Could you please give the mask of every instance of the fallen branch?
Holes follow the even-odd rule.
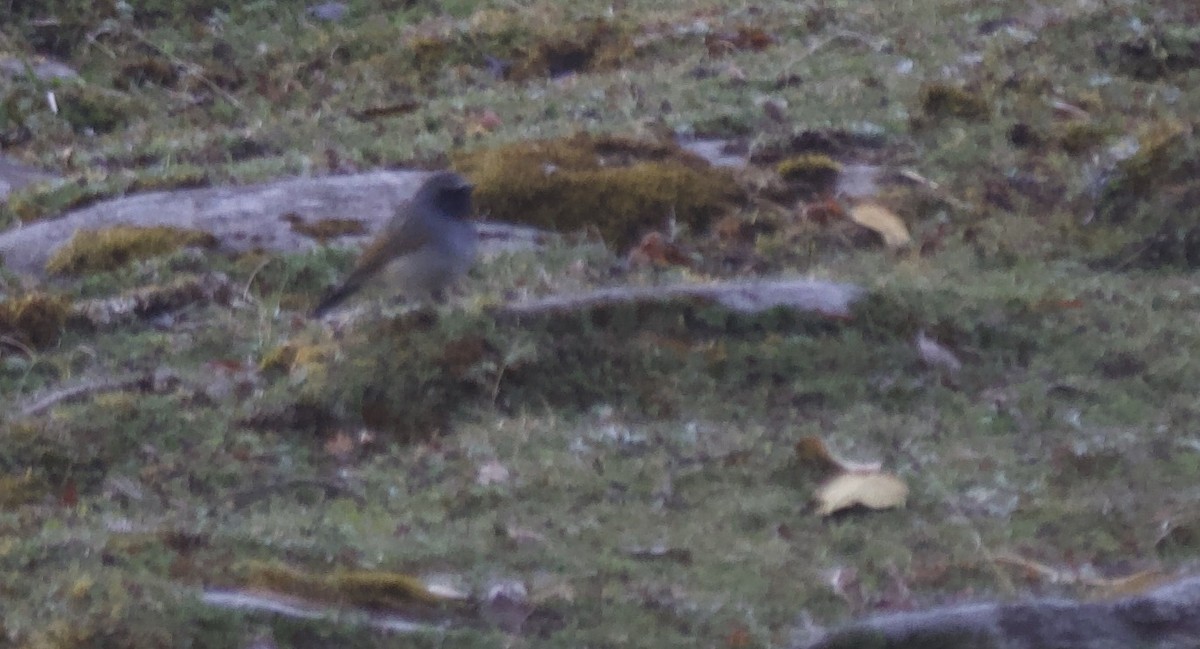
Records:
[[[137,387],[142,384],[145,379],[144,375],[128,375],[121,377],[92,381],[63,388],[51,392],[24,406],[18,408],[20,417],[25,418],[37,415],[59,404],[79,401],[101,393],[126,391]]]
[[[809,644],[801,645],[805,649],[848,649],[852,648],[921,649],[929,647],[944,649],[1044,649],[1115,649],[1119,648],[1194,649],[1200,646],[1200,577],[1190,577],[1140,595],[1106,602],[1082,602],[1065,599],[1034,599],[1009,603],[983,603],[941,608],[918,612],[875,616],[834,631]]]
[[[730,310],[743,313],[756,313],[775,308],[784,308],[815,313],[836,318],[847,318],[851,316],[850,308],[864,293],[862,288],[851,284],[822,280],[796,279],[718,282],[705,284],[682,284],[654,287],[613,287],[578,294],[556,295],[538,299],[506,304],[497,308],[501,315],[529,316],[560,312],[580,311],[603,306],[650,302],[663,302],[682,299],[716,303]]]

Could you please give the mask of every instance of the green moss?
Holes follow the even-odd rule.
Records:
[[[42,501],[50,491],[48,485],[29,470],[18,473],[0,474],[0,509],[6,510]]]
[[[328,344],[306,344],[294,342],[289,342],[278,346],[267,352],[259,364],[260,369],[265,372],[273,372],[294,373],[299,377],[310,379],[315,378],[315,373],[322,372],[336,355],[336,348]]]
[[[922,113],[926,116],[933,118],[955,117],[965,119],[979,119],[987,116],[991,112],[988,103],[982,96],[975,92],[960,87],[942,83],[927,83],[922,86],[919,92],[918,104]]]
[[[1150,197],[1156,187],[1160,187],[1183,174],[1191,173],[1196,164],[1190,151],[1191,129],[1176,123],[1156,124],[1139,138],[1138,149],[1134,154],[1118,163],[1112,178],[1105,185],[1097,212],[1099,219],[1104,222],[1123,222],[1129,215],[1128,210],[1132,202]]]
[[[532,20],[529,12],[479,8],[469,19],[449,28],[414,34],[396,43],[396,32],[382,25],[364,27],[356,33],[357,39],[340,44],[354,71],[370,76],[383,69],[395,79],[415,84],[435,83],[448,70],[479,65],[485,56],[493,62],[492,74],[509,81],[522,82],[534,79],[613,70],[640,54],[634,40],[639,26],[611,18],[567,18],[558,7],[545,7]]]
[[[465,287],[474,303],[675,279],[807,273],[861,283],[873,294],[844,322],[775,314],[740,318],[696,305],[613,307],[514,322],[450,311],[421,332],[418,323],[310,321],[299,315],[351,259],[346,249],[274,257],[185,254],[92,277],[54,280],[67,295],[106,298],[184,271],[226,270],[250,295],[235,308],[187,308],[172,325],[73,330],[42,348],[0,333],[0,394],[10,419],[0,426],[0,473],[43,493],[5,509],[0,527],[0,635],[17,647],[334,646],[363,649],[396,645],[397,635],[369,630],[355,614],[302,622],[269,612],[217,611],[195,601],[202,584],[231,584],[227,566],[242,561],[286,562],[317,578],[345,566],[429,566],[475,585],[496,573],[526,580],[533,601],[563,590],[562,630],[521,629],[516,641],[549,646],[785,645],[798,608],[831,625],[862,610],[821,585],[820,574],[849,562],[867,594],[902,582],[919,602],[970,591],[992,599],[1039,588],[979,560],[980,548],[1049,548],[1038,561],[1117,567],[1132,553],[1160,555],[1168,569],[1196,557],[1200,525],[1175,515],[1162,535],[1145,536],[1200,478],[1200,454],[1179,451],[1180,435],[1196,422],[1198,298],[1186,273],[1108,272],[1079,262],[1097,253],[1068,236],[1077,230],[1111,240],[1109,251],[1156,251],[1186,263],[1189,204],[1200,204],[1187,170],[1190,144],[1092,173],[1108,144],[1046,103],[1062,98],[1119,136],[1200,114],[1200,85],[1151,56],[1139,81],[1102,66],[1090,47],[1188,24],[1189,3],[1110,3],[1123,14],[1065,9],[1028,44],[1003,31],[1023,3],[910,2],[900,14],[879,3],[822,2],[820,25],[792,3],[575,3],[359,2],[337,23],[307,18],[302,4],[246,2],[194,19],[183,1],[179,20],[114,2],[22,0],[3,47],[15,57],[55,54],[93,85],[117,84],[135,107],[113,131],[93,137],[47,109],[45,89],[20,70],[0,91],[0,141],[5,153],[41,167],[95,175],[34,211],[33,219],[128,190],[128,177],[187,162],[221,183],[445,162],[455,147],[546,139],[573,130],[739,135],[728,150],[752,154],[751,168],[737,171],[756,207],[729,215],[737,233],[715,244],[684,226],[673,240],[694,253],[692,270],[628,269],[608,246],[561,241],[483,259]],[[830,241],[845,234],[836,212],[801,224],[773,166],[804,152],[877,167],[880,194],[900,186],[914,197],[888,208],[907,216],[921,253],[899,258]],[[792,444],[801,435],[820,434],[848,458],[882,461],[915,489],[908,510],[818,520],[803,508],[815,481],[788,469]],[[148,381],[120,396],[85,394],[17,423],[12,414],[45,395],[128,368],[162,368],[166,356],[182,383]],[[923,114],[915,89],[941,81],[981,93],[995,118],[969,121]],[[709,57],[698,29],[721,38],[748,22],[776,40],[769,52]],[[498,632],[441,630],[402,638],[414,647],[492,647],[511,640]],[[953,376],[924,367],[912,339],[922,330],[954,352],[964,367]],[[916,65],[901,75],[880,70],[880,51],[838,35],[852,32],[891,43]],[[1055,468],[1083,447],[1124,459],[1093,474]],[[807,137],[765,120],[754,97],[782,100]],[[288,480],[346,478],[364,503]],[[1095,363],[1116,350],[1146,366],[1122,377]],[[1016,149],[1001,131],[1017,121],[1032,125],[1041,139]],[[268,431],[246,422],[270,402],[292,406]],[[657,543],[690,559],[629,557],[626,548]],[[510,471],[508,482],[480,486],[476,472],[495,461]],[[649,152],[604,160],[612,168],[665,161]],[[573,231],[605,219],[605,200],[567,225]],[[68,479],[80,487],[77,507],[54,506]],[[965,521],[944,516],[959,494],[970,494]],[[22,296],[21,279],[0,273],[4,294]],[[491,109],[491,132],[471,133],[472,119]],[[353,453],[334,455],[323,441],[353,439]],[[787,139],[770,159],[753,153],[772,138]],[[630,65],[606,74],[603,47]],[[181,74],[169,87],[167,69],[143,58],[172,60]],[[875,145],[832,135],[844,129],[871,134]],[[979,62],[962,60],[965,39],[978,44]],[[130,524],[138,538],[106,540]],[[1100,175],[1102,203],[1086,193]],[[933,127],[910,130],[905,113]],[[614,5],[604,27],[587,24]],[[409,432],[418,444],[391,444]]]
[[[1063,126],[1057,137],[1058,145],[1068,153],[1076,155],[1084,153],[1098,147],[1111,134],[1110,130],[1089,120],[1073,120]]]
[[[205,187],[212,184],[208,170],[200,166],[192,165],[173,165],[168,167],[139,173],[132,177],[122,177],[120,193],[131,193]]]
[[[712,219],[724,212],[741,193],[729,172],[715,168],[669,144],[584,135],[577,135],[566,139],[516,144],[455,156],[454,165],[469,176],[476,187],[474,195],[480,210],[494,218],[558,230],[596,230],[613,245],[626,246],[646,231],[661,228],[670,219],[697,230],[704,230]]]
[[[534,35],[536,40],[524,48],[521,59],[512,69],[511,75],[516,81],[538,76],[559,76],[563,74],[605,71],[615,69],[631,57],[633,50],[630,33],[620,25],[605,19],[591,19],[561,25],[556,32]]]
[[[297,356],[297,344],[286,343],[275,347],[267,352],[259,363],[259,368],[264,372],[286,372],[290,370]]]
[[[670,416],[685,407],[692,395],[705,394],[722,384],[730,400],[776,398],[803,383],[803,389],[830,407],[867,397],[868,389],[852,377],[881,371],[895,360],[869,351],[879,345],[907,345],[921,329],[944,340],[962,343],[1021,362],[1033,351],[1042,321],[1021,302],[1004,311],[1005,317],[987,316],[994,324],[980,324],[986,310],[964,302],[960,294],[949,292],[930,296],[873,295],[857,304],[852,317],[844,320],[778,309],[747,315],[685,299],[594,305],[577,310],[514,318],[501,313],[489,314],[412,312],[396,318],[364,323],[343,338],[339,355],[324,354],[291,397],[320,412],[333,413],[338,419],[365,422],[371,429],[405,442],[424,440],[450,428],[454,414],[484,401],[517,411],[542,405],[584,411],[597,403],[618,404],[657,416]],[[880,399],[905,403],[915,395],[898,390]],[[840,372],[827,375],[818,369],[826,363],[837,363]]]
[[[46,268],[49,273],[57,275],[79,275],[116,269],[132,261],[158,256],[189,246],[214,247],[217,243],[216,237],[205,232],[165,226],[139,227],[129,226],[117,226],[101,230],[81,230],[68,242],[60,247],[47,261]]]
[[[244,584],[251,588],[267,590],[285,595],[297,596],[310,601],[375,609],[412,611],[413,607],[435,607],[454,602],[430,591],[420,579],[405,574],[383,571],[341,570],[326,574],[314,574],[278,564],[249,563],[242,568]]]
[[[785,181],[802,185],[810,191],[818,193],[832,190],[841,171],[841,165],[826,154],[813,153],[796,156],[786,159],[776,165],[776,170]]]
[[[104,181],[90,181],[80,178],[76,180],[32,185],[11,194],[4,210],[21,222],[28,222],[49,216],[57,216],[67,211],[85,206],[112,195],[116,190]]]
[[[206,611],[183,591],[164,582],[142,583],[136,588],[130,588],[129,575],[114,567],[97,568],[92,573],[68,574],[64,584],[60,575],[54,580],[61,590],[59,595],[41,603],[57,610],[40,626],[26,632],[16,646],[26,649],[118,649],[122,648],[161,649],[178,645],[179,637],[186,637],[188,646],[203,649],[226,647],[244,635],[244,621],[235,614]]]
[[[1100,227],[1084,231],[1085,244],[1104,264],[1118,267],[1165,268],[1200,268],[1200,227],[1195,218],[1194,206],[1200,197],[1200,150],[1193,141],[1192,129],[1175,123],[1154,126],[1141,139],[1137,153],[1119,163],[1105,184],[1095,207],[1096,222]]]
[[[130,98],[122,93],[87,84],[67,84],[57,91],[57,100],[60,115],[77,131],[89,130],[95,133],[109,133],[123,126],[135,116],[135,104]]]

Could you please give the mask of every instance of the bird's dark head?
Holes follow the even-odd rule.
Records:
[[[439,172],[430,177],[426,181],[418,191],[414,199],[415,203],[435,206],[442,214],[454,218],[465,218],[469,216],[471,211],[471,194],[474,186],[465,178],[459,174],[452,172]]]

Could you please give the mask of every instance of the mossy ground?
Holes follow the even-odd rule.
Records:
[[[19,647],[220,647],[271,635],[279,646],[393,647],[396,639],[349,618],[302,621],[214,609],[197,600],[201,586],[248,585],[245,565],[286,565],[314,575],[370,570],[453,575],[471,586],[514,576],[558,622],[527,636],[529,646],[787,646],[807,615],[824,624],[883,609],[1024,593],[1090,594],[993,563],[1005,551],[1057,566],[1120,574],[1148,566],[1190,570],[1200,549],[1195,385],[1200,384],[1199,287],[1188,254],[1187,171],[1195,155],[1164,161],[1152,145],[1119,167],[1100,164],[1110,149],[1165,133],[1192,133],[1200,110],[1200,68],[1184,55],[1195,3],[1115,1],[1029,11],[1028,2],[721,2],[352,3],[341,23],[316,22],[295,3],[226,3],[83,4],[8,3],[18,20],[0,22],[0,51],[63,57],[82,78],[52,82],[17,76],[0,93],[0,137],[7,153],[83,180],[23,193],[8,206],[8,219],[35,218],[121,191],[403,164],[441,165],[464,153],[585,132],[648,140],[664,132],[737,139],[764,165],[821,153],[840,165],[866,161],[914,171],[937,185],[888,187],[917,244],[899,253],[793,221],[769,205],[795,195],[738,203],[718,234],[687,231],[698,269],[625,269],[618,251],[585,236],[487,261],[438,315],[372,319],[339,333],[301,315],[350,262],[345,252],[227,259],[182,251],[81,278],[57,279],[44,300],[103,297],[208,269],[226,272],[246,293],[230,305],[200,305],[164,321],[95,333],[60,324],[0,335],[0,588],[3,635]],[[733,322],[717,312],[642,312],[514,325],[488,316],[495,301],[605,285],[797,272],[863,284],[872,296],[849,322],[774,315]],[[817,479],[792,462],[793,444],[816,434],[849,458],[880,459],[912,486],[907,509],[816,518],[807,502]],[[1105,263],[1111,252],[1147,237],[1127,225],[1163,206],[1184,250],[1164,265]],[[134,371],[151,377],[134,390],[93,394],[24,417],[18,412],[48,390]],[[920,329],[953,348],[966,367],[953,378],[921,364],[911,339]],[[501,632],[473,627],[415,635],[413,645],[497,646]],[[489,462],[507,468],[507,482],[477,479]],[[2,275],[5,296],[41,295]],[[60,115],[41,102],[58,83]],[[476,129],[482,111],[500,118]]]

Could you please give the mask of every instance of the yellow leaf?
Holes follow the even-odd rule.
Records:
[[[876,232],[881,235],[886,246],[893,249],[902,248],[911,243],[911,237],[904,222],[892,211],[880,205],[873,203],[861,203],[852,208],[849,215],[851,220],[860,225]]]
[[[858,504],[871,509],[881,509],[904,506],[907,498],[908,486],[893,474],[852,472],[839,475],[826,483],[817,490],[816,497],[818,504],[817,513],[823,517]]]

